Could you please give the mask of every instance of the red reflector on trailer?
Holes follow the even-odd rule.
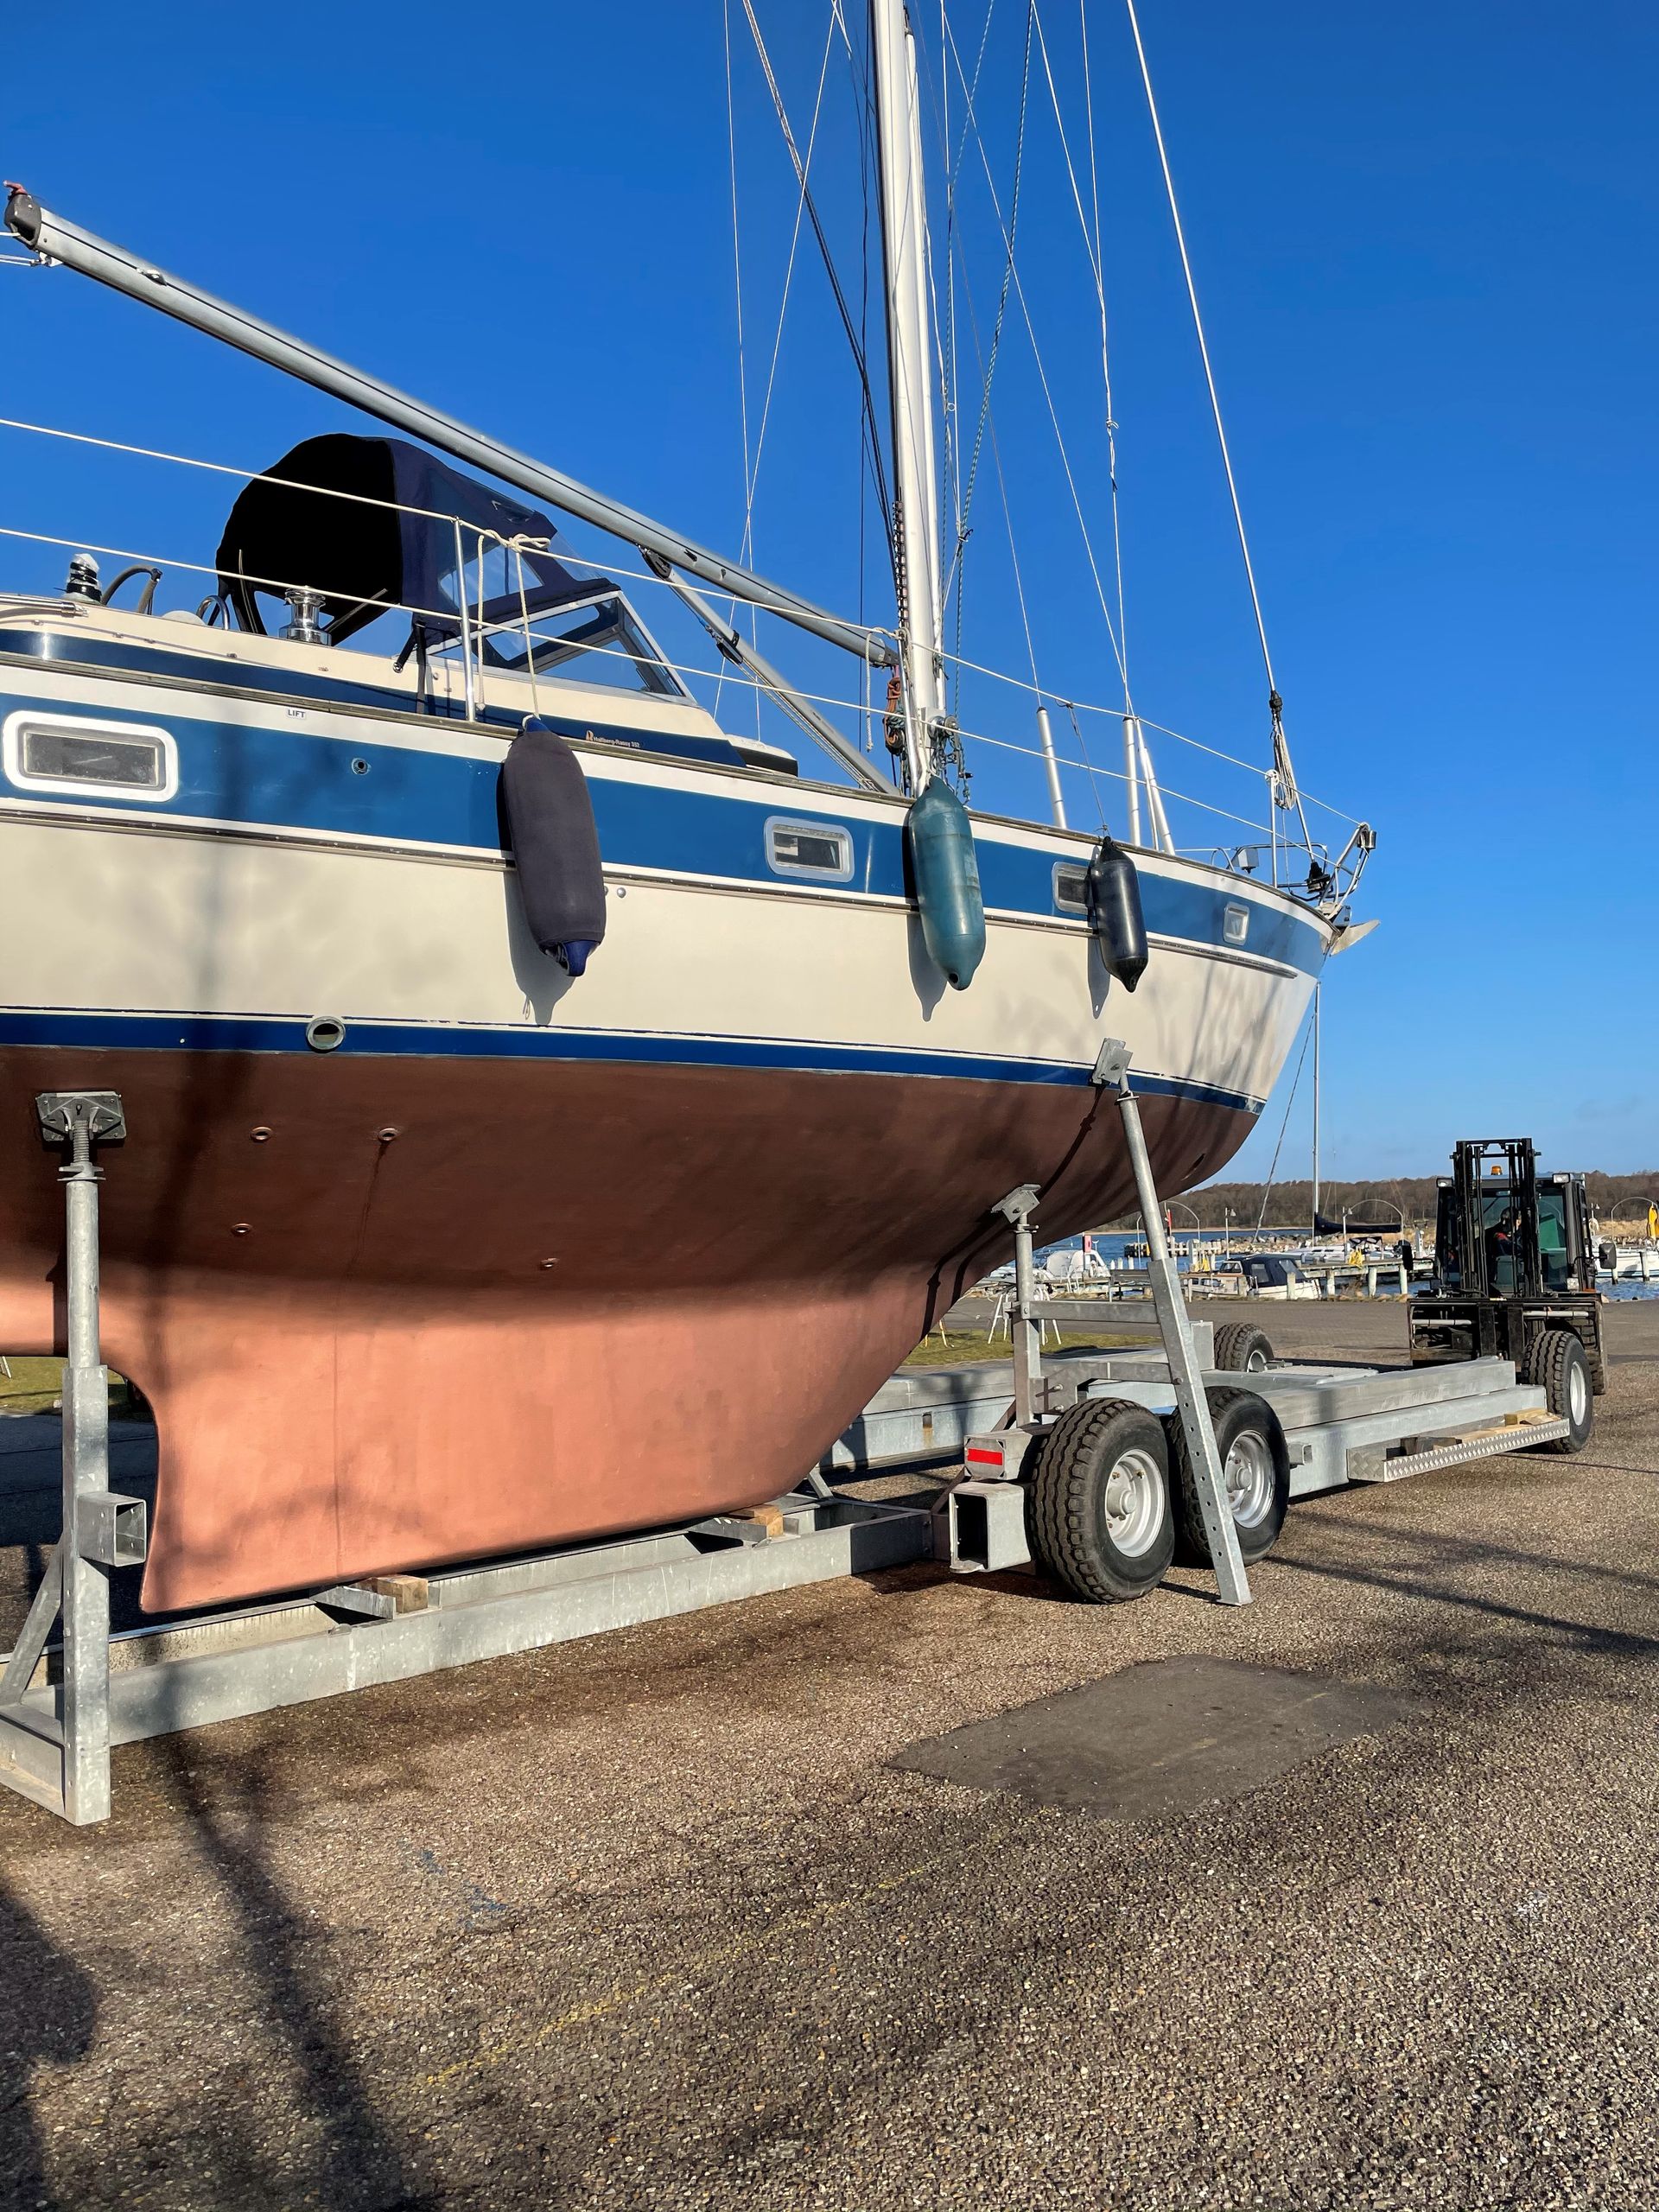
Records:
[[[1000,1449],[988,1451],[969,1448],[965,1454],[966,1460],[972,1463],[1001,1465],[1003,1460],[1003,1453]]]

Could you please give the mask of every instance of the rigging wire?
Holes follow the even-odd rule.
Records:
[[[1008,223],[1007,228],[1005,261],[988,356],[984,365],[978,421],[963,491],[956,558],[959,563],[970,526],[969,522],[1005,323],[1009,295],[1014,275],[1014,255],[1023,179],[1033,28],[1036,16],[1035,0],[1028,0]]]
[[[995,418],[989,425],[994,467],[999,487],[1017,601],[1032,677],[1032,689],[1041,697],[1041,690],[1028,607],[1013,527],[1011,511]],[[957,658],[957,683],[963,663]]]
[[[1224,466],[1265,670],[1268,677],[1274,766],[1281,788],[1281,804],[1296,810],[1306,844],[1313,848],[1282,725],[1282,701],[1276,684],[1262,606],[1193,275],[1135,1],[1125,0],[1173,227]]]
[[[854,357],[869,426],[877,492],[890,547],[893,544],[892,509],[881,455],[875,405],[865,356],[818,210],[809,184],[805,168],[752,0],[741,0],[773,106],[846,335]]]
[[[1031,674],[1031,690],[1039,701],[1046,696],[1039,677],[1033,637],[994,409],[987,409],[987,423],[1015,594]],[[955,696],[959,700],[961,678],[963,670],[988,675],[993,673],[965,658],[960,651],[963,610],[962,566],[959,557],[953,564],[956,582],[957,650],[946,657],[950,663]],[[986,359],[974,305],[972,288],[964,270],[962,286],[973,346],[982,372]]]
[[[1268,1204],[1288,1122],[1313,1029],[1313,1010],[1310,1007],[1310,1017],[1304,1032],[1302,1047],[1267,1178],[1263,1186],[1262,1205],[1256,1227],[1258,1235],[1263,1227]]]
[[[1062,702],[1071,724],[1087,772],[1090,793],[1094,797],[1103,830],[1107,827],[1104,806],[1100,796],[1095,767],[1089,754],[1074,702],[1066,700]]]
[[[961,524],[959,429],[959,373],[957,322],[957,251],[955,200],[950,191],[950,118],[948,73],[943,75],[938,96],[945,159],[944,329],[941,343],[940,385],[944,471],[941,504],[950,518],[959,544]],[[961,671],[959,665],[945,672],[948,711],[955,714],[960,708]],[[939,45],[944,51],[948,0],[938,0]],[[941,582],[941,633],[950,594],[949,579]],[[958,591],[956,637],[961,645],[962,606]]]
[[[747,473],[742,558],[746,563],[752,557],[753,509],[777,378],[784,329],[789,304],[801,228],[805,212],[805,178],[810,176],[823,110],[829,66],[839,13],[839,4],[832,4],[817,82],[817,92],[805,153],[803,187],[798,199],[752,463]]]
[[[955,635],[960,649],[963,619],[963,552],[969,533],[963,512],[959,399],[960,380],[955,298],[959,280],[966,297],[976,355],[983,372],[984,356],[960,249],[957,185],[967,143],[967,123],[965,118],[952,155],[949,72],[941,67],[935,99],[940,112],[946,213],[947,327],[941,373],[944,403],[948,499],[956,541],[950,569],[941,586],[941,614],[955,592],[956,602]],[[986,57],[996,0],[987,0],[969,92],[976,94]],[[942,60],[950,37],[947,0],[939,0],[940,53]],[[961,664],[959,649],[952,681],[953,709],[959,702]]]
[[[872,166],[871,118],[867,85],[861,88],[856,59],[839,0],[833,0],[834,16],[842,30],[854,92],[854,105],[858,130],[861,212],[860,245],[860,350],[867,359],[870,286],[870,183]],[[858,604],[861,621],[867,601],[868,506],[864,486],[873,476],[868,415],[861,404],[858,411],[858,470],[856,482]],[[867,656],[861,671],[861,728],[867,753],[874,750],[870,708],[871,670]]]
[[[1120,659],[1125,714],[1134,713],[1128,668],[1126,612],[1116,443],[1118,426],[1115,413],[1103,270],[1097,156],[1086,0],[1078,0],[1078,21],[1089,168],[1090,213],[1086,215],[1046,40],[1033,0],[1037,41],[1093,285],[1097,311],[1111,519]]]
[[[745,329],[731,36],[730,0],[722,0],[722,14],[726,108],[736,328],[736,341],[743,480],[745,490],[746,543],[753,503],[747,375]],[[716,684],[715,710],[717,715],[725,679],[724,666]],[[736,626],[737,601],[731,601],[727,617]],[[757,631],[758,617],[751,608],[750,621],[752,635]]]
[[[958,362],[955,302],[958,276],[976,355],[982,378],[982,406],[975,461],[977,469],[980,442],[988,429],[1016,598],[1032,679],[1030,689],[1039,700],[1046,696],[1039,674],[1033,632],[990,394],[990,375],[974,303],[972,284],[960,262],[955,240],[957,206],[955,179],[968,133],[965,123],[954,169],[950,162],[949,73],[942,71],[937,89],[929,71],[927,80],[939,113],[945,156],[948,267],[947,337],[941,347],[941,384],[946,391],[947,466],[952,469],[953,516],[957,533],[950,569],[941,588],[941,611],[956,596],[956,652],[941,654],[947,665],[953,712],[959,712],[962,675],[965,669],[988,674],[960,652],[964,607],[963,552],[971,531],[961,499],[959,439],[952,435],[960,424],[956,402]],[[972,86],[976,87],[982,67],[995,0],[990,0],[982,25]],[[947,0],[940,0],[941,48],[950,37]],[[1009,287],[1005,275],[998,316],[998,341]],[[1028,17],[1026,76],[1028,86],[1030,29]],[[1022,91],[1021,138],[1023,150],[1025,98]]]
[[[1017,264],[1014,269],[1013,285],[1032,350],[1034,365],[1056,442],[1105,627],[1121,676],[1124,674],[1124,662],[1078,487]],[[969,99],[968,111],[994,212],[1006,244],[1007,234],[988,156]],[[966,79],[953,35],[949,40],[957,73],[966,90]]]
[[[1123,656],[1126,711],[1131,711],[1127,669],[1127,642],[1116,447],[1117,425],[1113,398],[1103,287],[1103,251],[1102,240],[1096,133],[1092,89],[1091,61],[1087,35],[1087,0],[1078,0],[1078,6],[1086,124],[1089,146],[1095,266],[1102,274],[1098,289],[1102,331],[1102,357],[1119,621],[1119,636]]]

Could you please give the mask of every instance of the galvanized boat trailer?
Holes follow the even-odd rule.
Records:
[[[108,1371],[100,1360],[98,1309],[99,1149],[126,1137],[122,1103],[112,1092],[47,1093],[35,1101],[44,1142],[65,1152],[67,1362],[63,1382],[63,1532],[0,1681],[0,1783],[78,1826],[109,1816],[111,1747],[760,1595],[935,1558],[964,1573],[1027,1565],[1028,1476],[1045,1434],[1077,1406],[1141,1408],[1180,1437],[1222,1603],[1250,1602],[1228,1476],[1216,1446],[1210,1393],[1245,1384],[1273,1409],[1291,1461],[1291,1495],[1402,1476],[1562,1438],[1568,1428],[1503,1361],[1396,1371],[1298,1366],[1241,1375],[1214,1369],[1211,1327],[1189,1319],[1166,1240],[1122,1045],[1103,1047],[1094,1080],[1116,1097],[1149,1241],[1162,1351],[1068,1357],[1045,1372],[1032,1266],[1037,1186],[1023,1185],[999,1205],[1015,1232],[1014,1395],[1001,1427],[969,1441],[964,1473],[929,1510],[840,1497],[820,1476],[757,1512],[499,1562],[382,1577],[111,1635],[108,1575],[146,1556],[146,1505],[109,1489]]]
[[[1122,1044],[1111,1040],[1101,1048],[1094,1081],[1116,1096],[1149,1249],[1149,1274],[1162,1349],[1083,1356],[1074,1353],[1046,1370],[1034,1290],[1033,1186],[1022,1186],[999,1205],[1015,1230],[1014,1399],[999,1427],[966,1440],[963,1476],[938,1500],[935,1555],[959,1573],[1005,1569],[1032,1564],[1030,1478],[1046,1436],[1080,1406],[1103,1403],[1139,1407],[1161,1421],[1180,1444],[1202,1515],[1205,1554],[1215,1570],[1220,1602],[1238,1606],[1252,1601],[1235,1517],[1243,1471],[1217,1452],[1211,1400],[1248,1393],[1268,1408],[1287,1462],[1290,1499],[1355,1483],[1380,1482],[1567,1439],[1571,1424],[1550,1412],[1543,1389],[1521,1383],[1510,1362],[1488,1358],[1437,1367],[1392,1370],[1306,1363],[1239,1371],[1214,1364],[1214,1328],[1189,1316],[1168,1245]],[[1063,1561],[1047,1557],[1037,1562],[1067,1580]]]

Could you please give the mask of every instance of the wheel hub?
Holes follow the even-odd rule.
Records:
[[[1263,1522],[1272,1511],[1275,1471],[1271,1451],[1266,1439],[1254,1430],[1246,1430],[1234,1440],[1228,1451],[1224,1468],[1224,1481],[1235,1522],[1241,1527],[1253,1528]]]
[[[1113,1466],[1103,1486],[1103,1507],[1107,1535],[1118,1551],[1128,1556],[1138,1556],[1150,1548],[1158,1536],[1166,1507],[1162,1472],[1148,1454],[1135,1450],[1125,1452]]]
[[[1584,1369],[1575,1361],[1570,1365],[1567,1392],[1569,1416],[1575,1427],[1581,1426],[1585,1416],[1587,1397],[1587,1382]]]

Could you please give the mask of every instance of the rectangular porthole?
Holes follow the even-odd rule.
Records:
[[[1058,911],[1068,913],[1086,914],[1088,910],[1087,893],[1087,868],[1083,863],[1060,862],[1053,868],[1053,901]]]
[[[775,817],[766,821],[766,834],[768,865],[777,874],[830,882],[850,882],[853,874],[853,842],[849,832],[838,825]]]
[[[93,793],[154,803],[168,800],[176,793],[178,780],[176,742],[170,732],[158,727],[105,721],[22,710],[8,716],[3,727],[3,772],[8,781],[21,790],[78,795]]]
[[[1250,918],[1249,908],[1242,904],[1230,902],[1224,908],[1224,938],[1227,944],[1243,946],[1247,939]]]

